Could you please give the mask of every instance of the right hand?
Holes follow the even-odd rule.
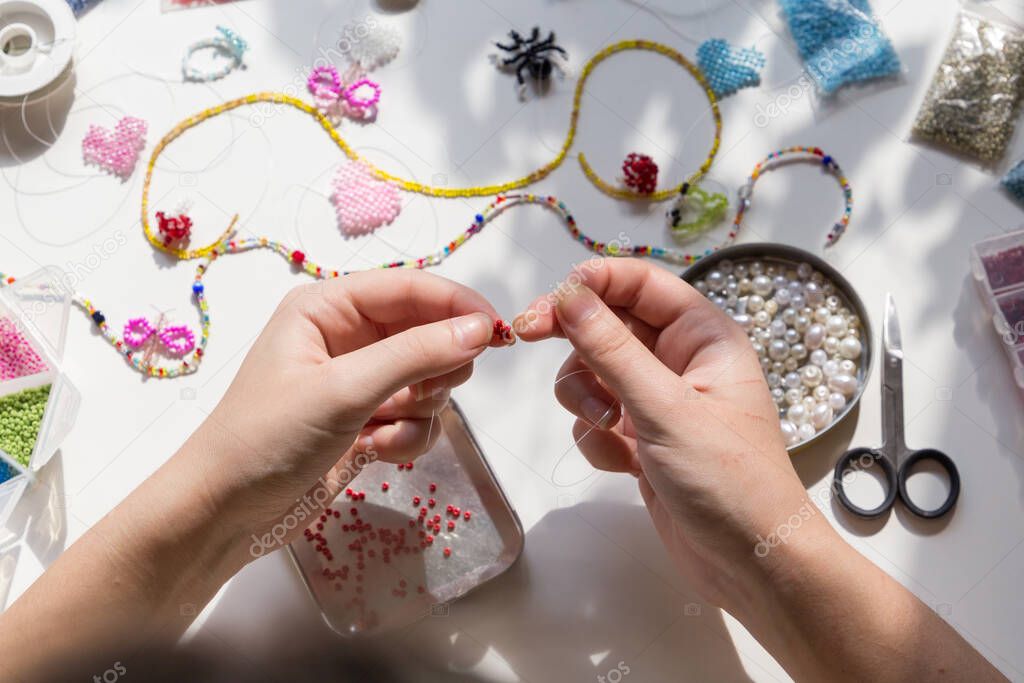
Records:
[[[556,378],[555,393],[561,405],[578,418],[572,433],[584,455],[596,469],[634,474],[657,531],[681,571],[704,598],[735,613],[746,602],[741,579],[754,578],[769,566],[753,553],[759,534],[767,535],[809,502],[784,446],[776,411],[756,355],[746,335],[728,316],[681,279],[658,267],[634,259],[604,259],[581,264],[553,298],[538,298],[514,323],[515,330],[526,342],[564,335],[574,348]],[[829,528],[819,515],[805,525]]]

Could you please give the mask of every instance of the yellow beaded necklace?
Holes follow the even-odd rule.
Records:
[[[620,199],[651,201],[664,201],[677,195],[684,185],[695,185],[710,168],[720,146],[722,121],[716,97],[699,68],[678,52],[663,44],[644,40],[626,40],[611,45],[598,52],[585,64],[575,89],[569,127],[565,140],[554,159],[526,176],[501,184],[460,188],[443,188],[419,183],[393,175],[366,162],[379,179],[393,182],[403,190],[430,196],[450,198],[498,195],[530,185],[544,178],[561,165],[574,141],[576,134],[584,85],[590,74],[597,65],[612,55],[627,50],[647,50],[666,56],[682,66],[694,77],[705,91],[710,105],[715,126],[715,132],[711,150],[702,164],[686,181],[672,188],[641,195],[612,185],[601,179],[587,162],[583,153],[579,153],[579,162],[584,173],[602,192]],[[141,222],[147,239],[157,248],[181,259],[193,259],[207,256],[219,246],[229,232],[230,228],[214,242],[196,249],[184,249],[168,246],[152,228],[149,221],[149,192],[157,159],[166,147],[185,132],[206,120],[240,107],[261,103],[285,104],[305,112],[317,120],[338,147],[351,161],[362,160],[358,153],[347,143],[329,119],[314,106],[298,98],[280,93],[262,92],[231,100],[204,110],[180,122],[157,143],[149,160],[143,185],[141,205]]]

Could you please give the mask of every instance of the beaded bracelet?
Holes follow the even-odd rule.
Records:
[[[734,231],[738,231],[745,213],[749,208],[754,185],[764,170],[771,170],[780,159],[794,155],[804,160],[812,160],[821,163],[824,170],[836,178],[843,191],[845,206],[842,216],[831,228],[826,237],[825,248],[834,245],[844,233],[848,227],[852,211],[852,189],[836,161],[817,147],[794,146],[773,152],[756,164],[747,181],[738,191],[738,205],[734,223]]]
[[[220,35],[198,41],[188,47],[182,61],[182,70],[185,81],[206,82],[217,80],[226,76],[232,71],[241,67],[244,53],[248,47],[247,43],[236,33],[230,29],[222,26],[216,26]],[[190,65],[190,61],[196,52],[204,49],[212,49],[227,57],[229,61],[219,68],[206,71],[200,70]]]
[[[531,185],[546,177],[563,163],[575,139],[584,87],[590,74],[597,65],[612,55],[628,50],[647,50],[666,56],[686,68],[703,87],[708,97],[715,125],[715,136],[707,158],[687,182],[676,187],[643,195],[610,185],[597,176],[581,152],[579,159],[582,170],[594,184],[609,195],[622,199],[637,199],[662,202],[679,194],[683,187],[694,185],[709,169],[720,146],[722,121],[716,98],[699,69],[678,52],[660,43],[642,40],[628,40],[610,45],[593,56],[585,65],[575,89],[569,127],[565,138],[554,159],[526,176],[501,184],[460,188],[440,188],[404,179],[371,165],[371,169],[378,178],[393,182],[400,188],[409,192],[444,198],[493,196]],[[331,120],[315,106],[295,97],[280,93],[262,92],[231,100],[199,112],[176,125],[156,145],[150,157],[143,186],[141,206],[141,222],[146,236],[155,247],[182,259],[200,258],[210,253],[223,238],[199,248],[188,250],[167,245],[151,228],[149,220],[149,193],[156,162],[166,147],[185,132],[206,120],[241,107],[265,103],[291,106],[312,116],[321,126],[340,150],[353,162],[363,159],[339,133]]]

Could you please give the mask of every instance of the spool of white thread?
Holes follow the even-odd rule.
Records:
[[[76,25],[72,11],[64,0],[0,0],[0,99],[21,97],[42,90],[55,81],[67,68],[72,58]]]

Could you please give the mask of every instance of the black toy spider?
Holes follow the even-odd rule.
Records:
[[[528,72],[531,78],[538,82],[547,81],[555,66],[551,58],[554,53],[560,54],[564,60],[569,58],[567,52],[555,43],[555,35],[552,30],[546,39],[541,40],[539,27],[534,27],[529,37],[525,38],[515,30],[509,32],[512,44],[494,43],[498,48],[511,56],[500,58],[500,67],[504,70],[510,71],[514,70],[520,87],[525,86],[524,72]]]

